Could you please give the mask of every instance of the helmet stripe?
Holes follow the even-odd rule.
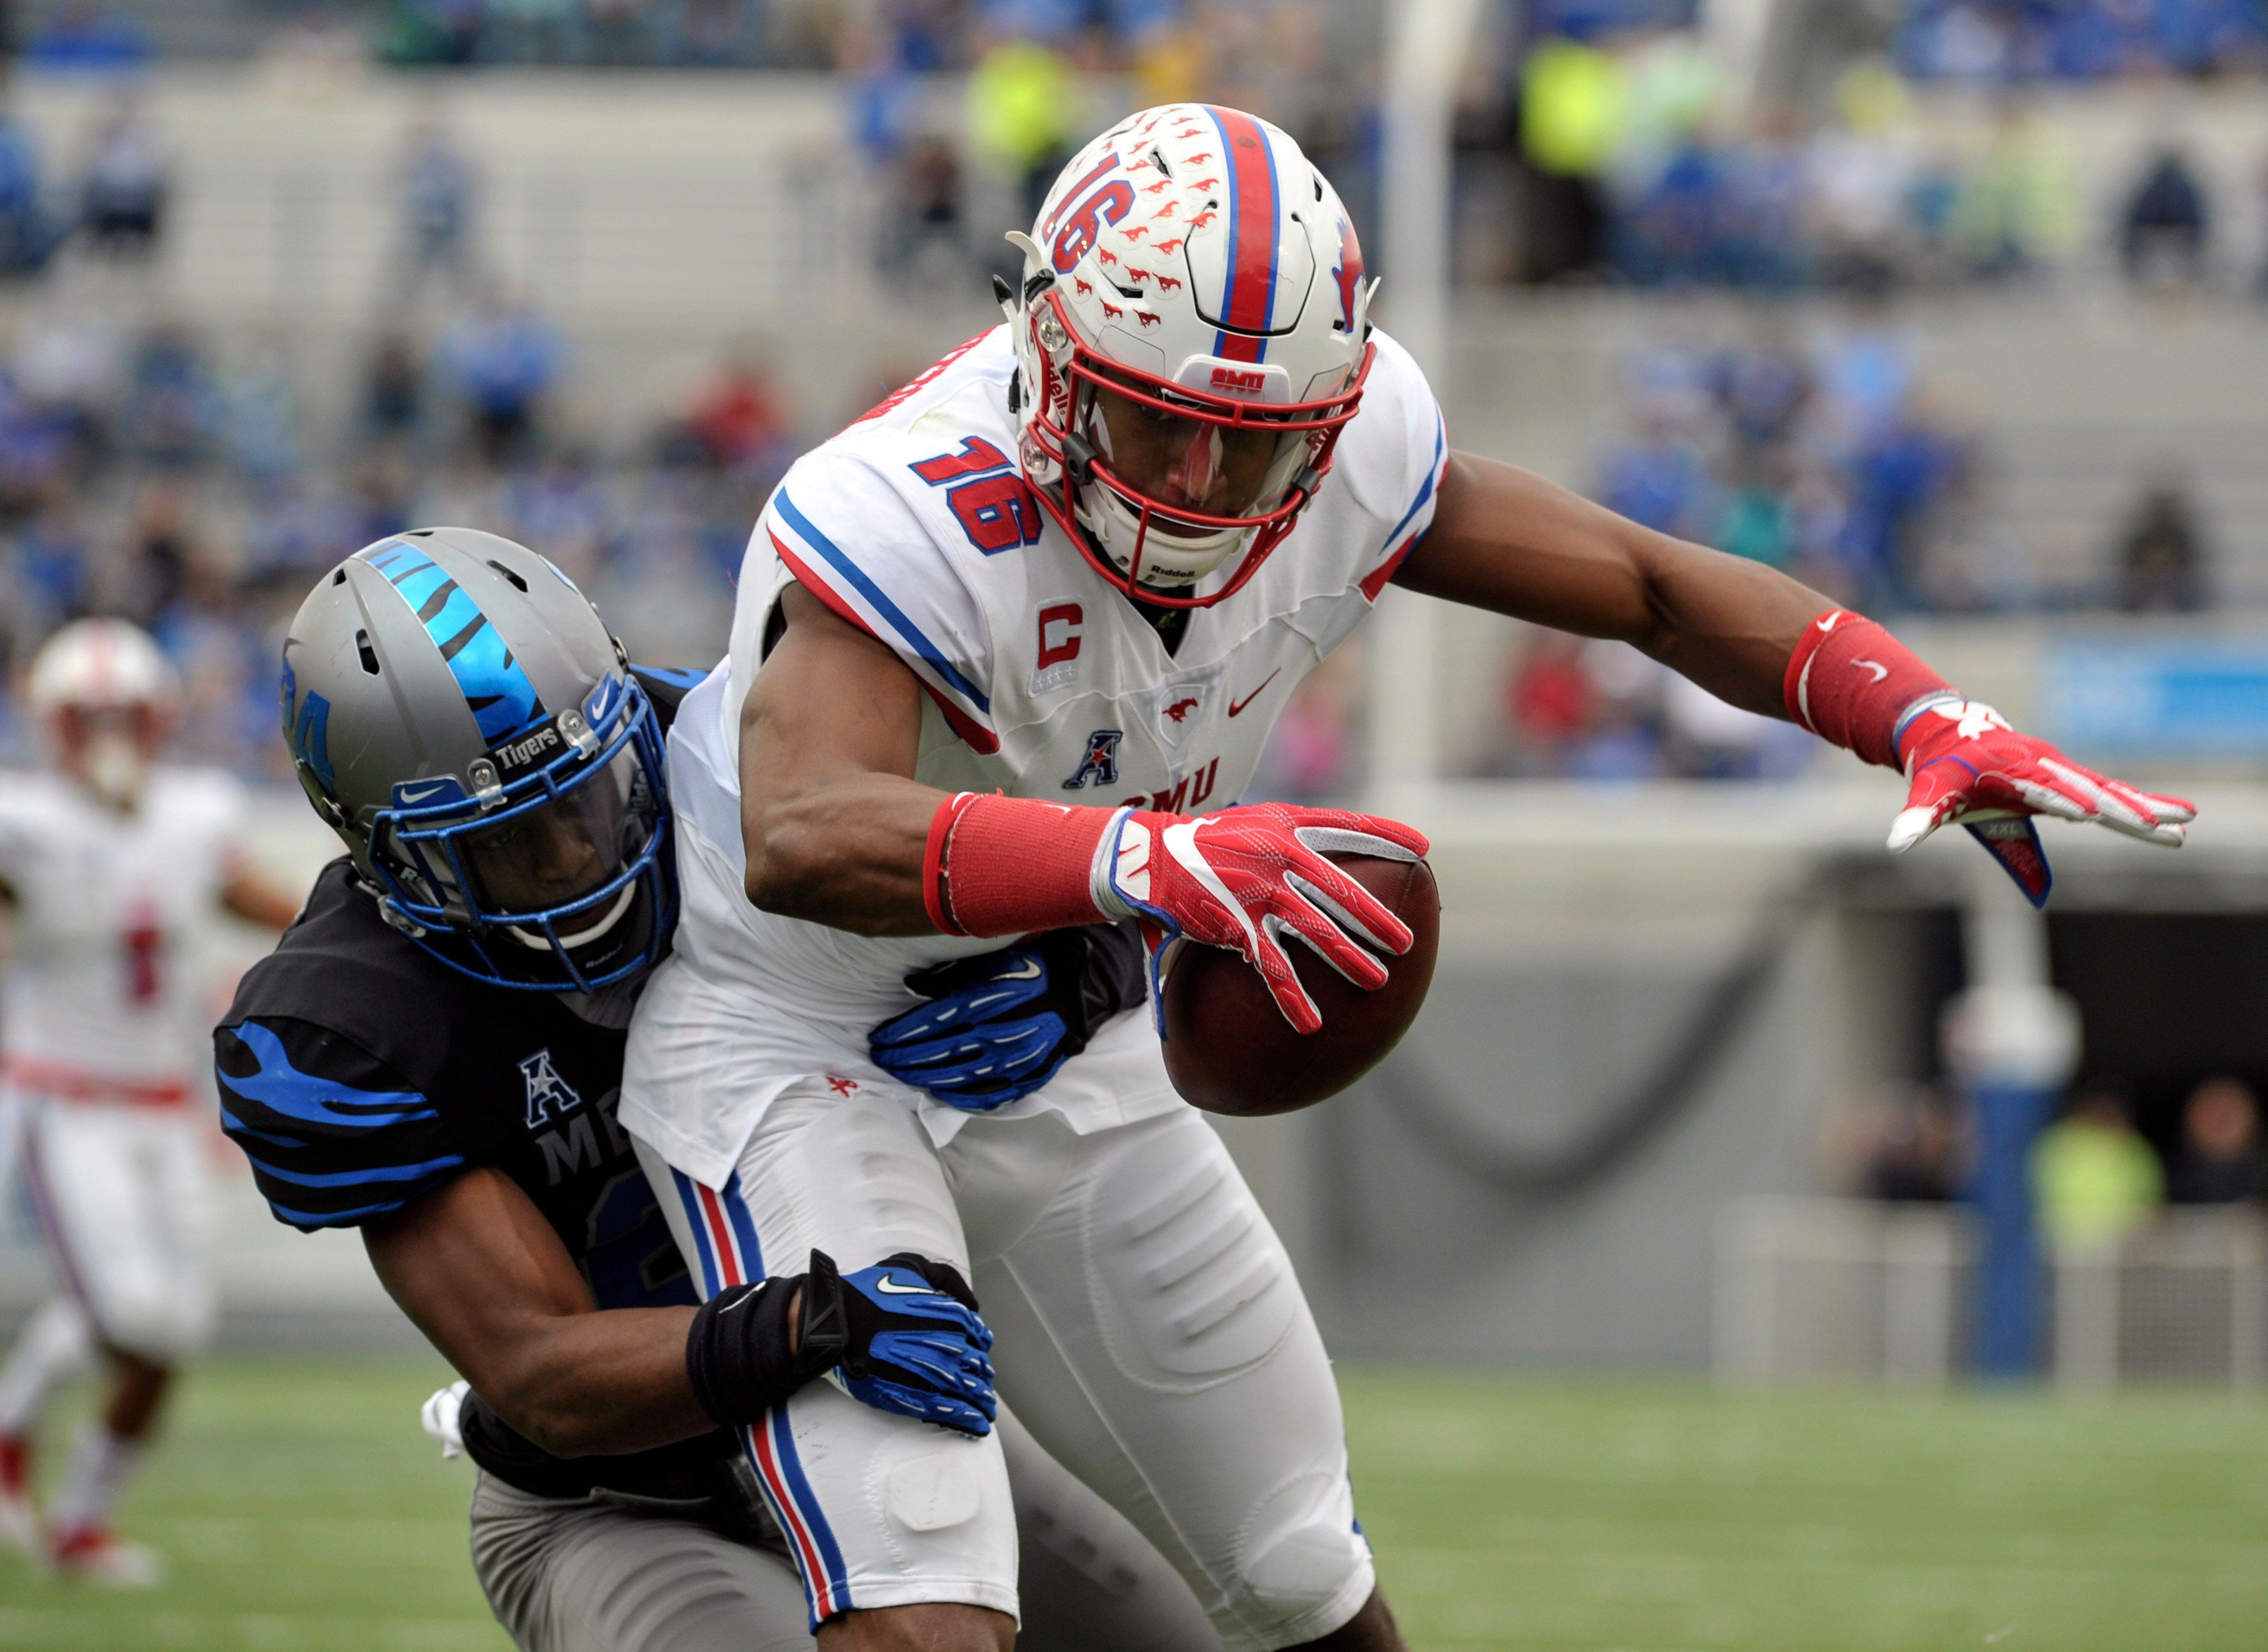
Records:
[[[1239,111],[1206,105],[1206,110],[1220,135],[1229,187],[1226,275],[1219,310],[1224,327],[1217,335],[1216,356],[1256,363],[1265,360],[1265,337],[1238,335],[1267,334],[1271,323],[1277,283],[1280,204],[1274,156],[1266,133],[1256,118]]]
[[[394,541],[357,554],[387,578],[415,614],[452,672],[485,739],[493,744],[514,733],[543,713],[541,699],[505,642],[473,598],[432,560],[403,541]]]

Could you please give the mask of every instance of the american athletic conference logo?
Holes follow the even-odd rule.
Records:
[[[1085,753],[1076,771],[1062,783],[1065,789],[1082,789],[1091,782],[1102,787],[1115,786],[1118,782],[1119,772],[1116,753],[1123,735],[1123,730],[1104,729],[1091,731]]]
[[[554,1107],[560,1117],[582,1105],[582,1096],[556,1071],[548,1046],[518,1063],[526,1085],[526,1127],[531,1130],[541,1128],[552,1120]]]

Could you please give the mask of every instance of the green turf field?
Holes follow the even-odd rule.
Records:
[[[1360,1509],[1412,1645],[1420,1648],[1614,1649],[1617,1652],[1860,1652],[1988,1647],[2021,1652],[2254,1652],[2268,1644],[2268,1399],[2161,1393],[2082,1405],[2030,1396],[1890,1399],[1856,1391],[1728,1397],[1698,1386],[1357,1374],[1345,1379]],[[124,1526],[171,1554],[177,1581],[157,1594],[122,1597],[61,1587],[0,1560],[0,1647],[115,1652],[509,1652],[480,1599],[464,1556],[465,1465],[439,1463],[416,1429],[415,1410],[439,1372],[428,1364],[228,1362],[200,1374],[184,1395],[166,1450],[130,1506]]]

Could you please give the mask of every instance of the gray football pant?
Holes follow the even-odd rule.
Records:
[[[475,1573],[498,1619],[522,1652],[812,1652],[805,1594],[783,1545],[755,1548],[700,1521],[603,1498],[557,1500],[532,1496],[482,1473],[471,1501],[471,1549]],[[1219,1652],[1219,1641],[1186,1583],[1130,1524],[1057,1463],[1004,1411],[998,1429],[1008,1462],[1020,1545],[1020,1652]]]

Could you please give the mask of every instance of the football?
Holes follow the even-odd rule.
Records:
[[[1302,1109],[1338,1093],[1368,1071],[1396,1045],[1419,1013],[1432,977],[1438,948],[1440,905],[1436,883],[1427,863],[1351,855],[1330,856],[1409,927],[1414,938],[1407,954],[1384,958],[1389,980],[1374,992],[1355,987],[1296,937],[1285,937],[1285,950],[1323,1021],[1318,1032],[1302,1036],[1285,1020],[1259,973],[1233,951],[1183,943],[1170,958],[1162,989],[1165,1055],[1169,1076],[1181,1096],[1203,1111],[1237,1116],[1263,1116]]]

